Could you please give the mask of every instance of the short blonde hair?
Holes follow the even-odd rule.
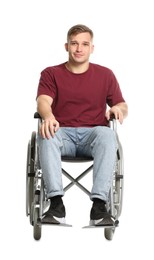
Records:
[[[94,35],[93,32],[90,28],[85,25],[81,24],[76,24],[78,25],[75,25],[69,29],[69,30],[67,34],[67,41],[69,41],[71,35],[76,35],[83,32],[88,32],[91,36],[92,40]]]

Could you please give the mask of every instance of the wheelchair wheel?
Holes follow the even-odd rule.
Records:
[[[116,205],[115,207],[117,212],[116,217],[118,219],[120,217],[122,209],[123,198],[123,194],[124,178],[124,165],[123,152],[122,147],[120,141],[119,142],[118,158],[117,167],[117,173],[115,177],[116,181],[115,182],[115,195],[116,193],[115,204]]]
[[[30,219],[31,219],[32,211],[31,213],[32,205],[31,207],[34,197],[34,181],[35,173],[36,149],[36,132],[33,132],[31,138],[31,139],[28,144],[27,157],[27,161],[26,178],[26,212],[27,216],[30,215]]]
[[[41,224],[39,214],[39,208],[35,207],[34,210],[33,215],[34,213],[34,221],[33,226],[34,224],[33,231],[33,235],[35,240],[39,240],[41,237]]]
[[[104,231],[104,235],[107,240],[112,240],[113,239],[114,231],[115,233],[115,228],[114,227],[112,228],[105,228]]]

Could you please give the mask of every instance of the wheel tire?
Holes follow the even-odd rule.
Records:
[[[29,192],[30,194],[29,189],[29,178],[28,174],[29,172],[30,158],[30,148],[31,150],[30,146],[30,142],[28,143],[27,152],[27,156],[26,171],[26,214],[27,216],[31,213],[30,212],[29,206],[30,208],[29,201],[29,197],[30,196]]]
[[[41,237],[41,223],[39,219],[39,208],[34,208],[34,222],[33,231],[33,235],[35,240],[39,240]]]
[[[113,239],[114,231],[115,233],[115,228],[114,227],[112,228],[105,228],[104,231],[104,235],[107,240],[112,240]]]
[[[27,156],[27,161],[26,178],[26,212],[27,216],[30,215],[30,220],[31,218],[31,217],[32,211],[31,213],[32,205],[31,207],[34,197],[34,185],[35,167],[35,160],[36,146],[35,148],[36,142],[36,132],[33,132],[31,137],[31,141],[28,143]],[[32,176],[28,176],[29,172],[31,175]]]

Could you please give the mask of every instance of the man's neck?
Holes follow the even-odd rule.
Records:
[[[74,73],[78,74],[83,73],[87,71],[89,67],[89,62],[88,62],[81,64],[74,64],[69,61],[65,64],[65,65],[68,70]]]

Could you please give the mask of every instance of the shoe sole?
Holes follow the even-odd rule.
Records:
[[[89,224],[90,226],[94,226],[98,224],[98,223],[102,221],[103,218],[96,220],[90,220]]]
[[[60,224],[66,224],[66,220],[65,217],[60,218],[53,216],[55,220],[56,219]]]

